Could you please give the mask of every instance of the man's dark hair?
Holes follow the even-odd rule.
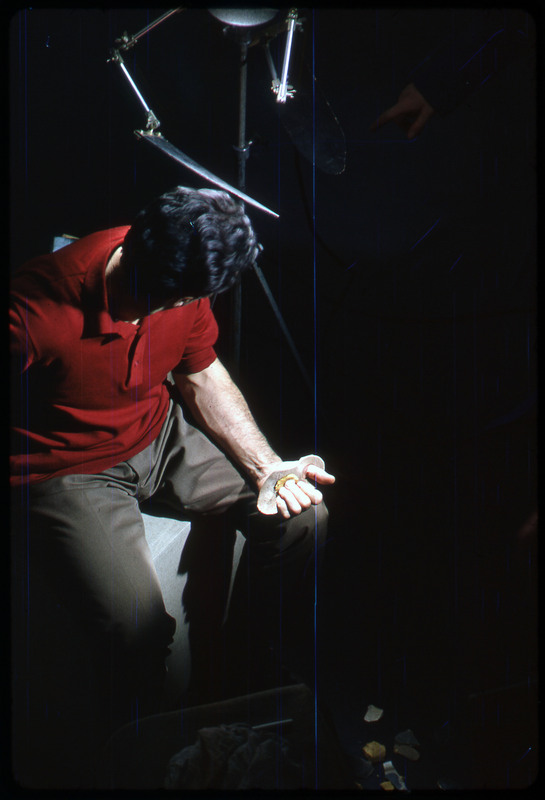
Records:
[[[242,271],[254,265],[259,249],[255,234],[242,204],[226,192],[212,189],[193,189],[179,186],[155,199],[137,215],[123,242],[122,267],[127,288],[133,297],[149,297],[154,304],[161,304],[187,297],[197,298],[217,294],[229,289],[237,282]]]

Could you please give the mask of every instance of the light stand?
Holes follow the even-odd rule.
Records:
[[[242,24],[237,27],[224,29],[224,33],[231,32],[238,41],[240,46],[239,67],[239,90],[238,143],[234,148],[237,154],[238,168],[237,172],[239,190],[245,189],[246,173],[246,163],[249,157],[251,143],[246,140],[248,49],[253,37],[250,34],[251,29]],[[258,264],[254,263],[253,268],[283,334],[309,391],[313,393],[314,387],[264,274]],[[232,354],[235,371],[239,369],[240,359],[242,304],[242,286],[240,281],[233,289]],[[288,23],[288,38],[281,82],[278,87],[277,102],[284,102],[292,93],[291,87],[287,85],[289,57],[291,50],[291,41],[295,27],[296,14],[291,10]]]
[[[145,110],[147,117],[146,130],[138,130],[134,132],[137,138],[148,142],[198,175],[213,183],[217,186],[237,196],[245,202],[277,218],[278,214],[224,181],[196,162],[169,142],[157,130],[160,126],[160,122],[146,102],[127,69],[120,52],[130,49],[137,41],[163,21],[184,9],[180,8],[167,12],[131,38],[126,32],[117,40],[108,60],[118,65]]]
[[[277,218],[278,214],[245,194],[246,168],[251,143],[246,141],[247,75],[247,58],[250,41],[249,28],[262,24],[276,15],[276,9],[210,10],[212,15],[235,26],[240,46],[238,143],[235,147],[238,160],[238,188],[233,187],[200,165],[165,139],[157,129],[161,124],[146,102],[124,64],[121,52],[129,49],[141,38],[159,24],[184,9],[178,8],[167,12],[132,37],[125,33],[117,40],[108,60],[118,64],[147,114],[146,130],[134,131],[137,138],[147,142],[195,173],[253,206]],[[278,306],[263,273],[255,262],[253,268],[309,390],[313,393],[314,388]],[[232,355],[236,371],[240,365],[240,352],[242,297],[241,282],[234,287]],[[284,103],[287,97],[292,97],[292,91],[287,82],[289,58],[297,13],[291,9],[288,19],[288,38],[281,82],[278,87],[277,102]]]
[[[246,140],[247,77],[247,69],[248,47],[250,39],[246,28],[240,38],[239,84],[238,145],[234,147],[237,154],[238,169],[237,173],[239,190],[245,189],[246,173],[246,165],[249,155],[250,144]],[[242,302],[242,284],[240,280],[233,288],[233,311],[231,323],[232,327],[232,354],[235,377],[238,377],[240,362],[241,334]]]

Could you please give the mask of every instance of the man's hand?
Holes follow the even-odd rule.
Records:
[[[434,113],[434,110],[412,82],[404,88],[399,97],[396,104],[380,115],[369,131],[375,131],[389,122],[394,122],[401,128],[407,132],[408,139],[412,139],[420,133]]]
[[[259,429],[240,391],[233,382],[224,366],[217,358],[211,365],[200,372],[189,375],[174,374],[175,383],[198,423],[244,470],[259,491],[269,476],[283,463]],[[278,511],[286,518],[296,515],[309,507],[322,501],[322,494],[309,481],[313,480],[321,484],[332,484],[336,478],[317,466],[308,464],[300,475],[305,475],[310,480],[289,481],[280,490],[276,499]]]
[[[305,478],[301,480],[289,479],[278,489],[276,497],[277,510],[284,518],[288,519],[301,513],[312,506],[321,503],[323,499],[323,495],[308,479],[322,485],[332,485],[335,481],[335,476],[312,464],[305,468]],[[270,465],[270,473],[278,468],[278,464],[274,463]],[[258,489],[262,486],[267,476],[259,482]]]

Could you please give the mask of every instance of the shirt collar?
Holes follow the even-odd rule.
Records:
[[[137,327],[133,323],[113,319],[109,313],[105,274],[110,257],[120,244],[116,244],[111,248],[106,250],[104,256],[93,262],[87,272],[84,282],[83,300],[82,304],[84,319],[83,337],[105,336],[114,334],[123,338],[133,337]]]

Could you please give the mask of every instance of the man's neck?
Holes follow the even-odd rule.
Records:
[[[140,314],[135,308],[131,298],[127,297],[121,279],[121,270],[120,270],[122,251],[122,247],[118,247],[111,255],[105,270],[105,276],[109,311],[113,319],[129,322],[137,326],[140,322]]]

